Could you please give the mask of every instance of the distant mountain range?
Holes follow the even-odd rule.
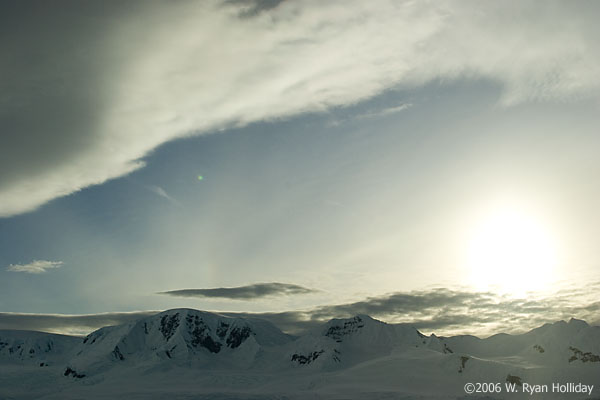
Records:
[[[410,325],[384,323],[365,315],[332,320],[317,329],[299,337],[287,335],[267,321],[249,318],[235,318],[189,309],[174,309],[124,325],[104,327],[83,338],[29,331],[0,331],[0,399],[139,398],[282,399],[411,398],[511,398],[528,397],[532,385],[547,385],[548,392],[540,394],[541,398],[600,398],[600,328],[575,319],[547,324],[521,335],[498,334],[485,339],[469,336],[439,337],[435,335],[425,336]],[[553,383],[593,385],[592,394],[552,392]],[[476,394],[465,394],[466,383],[489,384]],[[490,394],[490,384],[496,385]],[[506,393],[512,386],[514,393]]]

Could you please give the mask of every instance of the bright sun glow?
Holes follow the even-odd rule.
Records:
[[[556,246],[550,232],[541,224],[532,217],[521,211],[513,209],[505,209],[496,211],[483,220],[473,231],[468,250],[468,260],[471,278],[471,282],[477,289],[484,290],[492,288],[511,294],[518,295],[530,291],[542,290],[555,279],[554,272],[557,262]]]

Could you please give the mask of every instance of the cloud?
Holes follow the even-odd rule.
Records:
[[[389,107],[385,107],[381,109],[375,109],[347,117],[341,118],[335,118],[328,122],[330,126],[338,126],[345,123],[355,120],[360,120],[380,118],[399,113],[413,106],[413,103],[406,103],[395,106]]]
[[[382,117],[398,113],[403,111],[413,106],[414,105],[410,103],[405,103],[407,104],[402,104],[397,106],[382,108],[384,109],[371,111],[357,115],[355,118],[360,119],[375,118]]]
[[[133,312],[119,312],[75,315],[61,314],[45,314],[0,312],[0,330],[6,329],[13,330],[29,330],[71,335],[86,335],[91,332],[106,326],[125,324],[160,313],[162,311],[135,311]],[[262,313],[241,313],[219,312],[219,314],[232,317],[257,318],[268,320],[286,332],[292,333],[301,333],[312,327],[318,326],[321,322],[316,320],[307,320],[303,314],[298,312]]]
[[[16,272],[21,272],[34,274],[38,274],[47,272],[47,270],[61,267],[64,263],[60,261],[35,260],[28,264],[12,264],[7,267],[7,271]]]
[[[366,314],[389,323],[407,323],[426,333],[434,332],[439,335],[471,334],[483,337],[496,333],[522,333],[546,323],[569,319],[573,317],[585,320],[593,325],[600,325],[600,303],[592,296],[599,283],[593,283],[586,287],[564,290],[541,297],[513,298],[486,292],[475,292],[437,288],[427,290],[395,293],[346,304],[328,305],[306,310],[294,310],[282,312],[217,312],[230,317],[259,318],[269,321],[287,333],[300,334],[317,327],[329,319],[350,317],[359,314]],[[129,322],[158,313],[160,311],[138,311],[140,312],[79,315],[39,314],[0,313],[0,329],[20,329],[46,331],[55,333],[86,334],[101,327]]]
[[[181,207],[181,203],[176,199],[170,195],[162,188],[158,186],[152,185],[148,186],[147,186],[150,191],[163,198],[170,202],[172,204],[178,207]]]
[[[489,292],[475,292],[442,288],[438,288],[422,291],[415,291],[368,298],[362,301],[347,304],[323,306],[306,312],[305,318],[324,321],[334,317],[348,317],[358,314],[366,314],[389,322],[410,324],[421,330],[445,334],[454,334],[463,333],[485,335],[498,332],[517,333],[534,328],[544,323],[575,317],[595,323],[600,321],[600,303],[589,297],[583,297],[584,290],[578,289],[551,294],[542,297],[530,295],[525,298],[514,298]]]
[[[260,283],[237,287],[227,288],[193,289],[188,289],[167,291],[158,293],[171,296],[182,297],[219,298],[225,298],[235,300],[251,300],[273,296],[307,294],[315,292],[315,290],[306,288],[298,285],[273,282],[271,283]]]
[[[599,286],[595,283],[583,288],[576,288],[565,290],[539,297],[513,298],[488,292],[475,292],[442,288],[435,288],[427,290],[395,293],[382,296],[372,297],[357,302],[335,305],[320,306],[312,309],[273,313],[225,313],[226,315],[267,319],[285,331],[294,334],[305,332],[333,318],[346,318],[361,314],[365,314],[389,323],[407,323],[426,333],[434,332],[440,335],[468,334],[486,336],[496,333],[522,333],[546,323],[569,319],[573,317],[585,320],[593,324],[600,324],[600,303],[591,296],[584,297],[582,293],[596,293],[592,288]]]
[[[80,315],[48,314],[10,313],[0,313],[0,329],[27,330],[31,330],[62,334],[83,335],[102,327],[123,324],[130,322],[159,313],[161,311],[141,311],[137,312],[121,312]]]
[[[130,173],[144,165],[142,158],[158,146],[173,139],[210,132],[229,127],[355,104],[391,88],[415,87],[433,81],[460,79],[485,79],[497,83],[502,90],[500,102],[507,105],[525,101],[568,100],[596,96],[600,88],[600,52],[597,3],[523,1],[507,3],[468,1],[444,2],[382,1],[368,5],[362,1],[234,1],[178,2],[174,4],[141,1],[104,4],[64,0],[57,7],[47,8],[43,2],[33,4],[15,3],[4,9],[0,18],[3,73],[0,78],[0,128],[3,133],[0,145],[0,218],[28,212],[53,199]]]

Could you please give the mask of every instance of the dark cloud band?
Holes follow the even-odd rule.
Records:
[[[426,333],[432,332],[443,335],[456,334],[473,334],[485,336],[495,332],[518,333],[537,327],[545,323],[575,317],[597,325],[600,321],[600,301],[582,299],[575,303],[578,293],[594,293],[598,286],[594,284],[582,289],[573,289],[533,300],[511,298],[486,292],[471,292],[441,288],[403,293],[395,293],[346,304],[322,306],[314,309],[299,311],[251,313],[239,312],[234,313],[218,312],[226,316],[264,319],[271,322],[287,333],[298,334],[315,327],[329,319],[349,317],[358,314],[367,314],[390,323],[407,323]],[[127,313],[110,313],[86,315],[34,314],[0,313],[0,329],[19,329],[44,331],[58,333],[84,334],[104,326],[126,323],[155,314],[159,311],[142,311]],[[264,293],[269,291],[251,286],[248,293]],[[310,290],[299,286],[280,284],[301,290]],[[256,294],[241,294],[241,296],[255,296]],[[223,288],[232,290],[241,288]]]
[[[161,292],[158,294],[180,297],[218,298],[223,298],[237,300],[249,300],[272,296],[308,294],[316,291],[314,290],[297,285],[273,282],[274,283],[260,283],[237,287],[225,288],[195,289],[186,289]]]

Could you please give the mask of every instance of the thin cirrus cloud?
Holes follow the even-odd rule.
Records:
[[[181,203],[176,199],[167,193],[162,187],[153,185],[147,186],[150,191],[151,191],[160,197],[164,198],[165,199],[174,206],[181,207]]]
[[[12,264],[7,267],[6,270],[12,272],[20,272],[32,274],[39,274],[47,272],[49,270],[58,268],[62,266],[64,262],[58,261],[35,260],[30,263],[26,264]]]
[[[493,2],[465,1],[447,2],[379,1],[375,3],[359,1],[221,1],[162,3],[140,1],[103,3],[63,0],[61,5],[49,8],[43,3],[15,3],[3,10],[0,20],[1,65],[0,124],[3,133],[0,145],[0,217],[8,217],[36,209],[48,201],[126,174],[144,166],[142,158],[158,146],[173,139],[245,124],[354,104],[392,88],[414,87],[436,80],[487,79],[501,87],[500,104],[508,105],[530,100],[569,100],[598,95],[600,84],[599,28],[595,17],[600,6],[595,2],[577,3],[537,1]]]
[[[252,300],[266,297],[277,296],[285,296],[314,293],[316,290],[293,284],[289,284],[274,282],[269,283],[260,283],[237,287],[198,289],[187,289],[167,291],[157,293],[160,294],[178,297],[221,298],[236,300]]]
[[[491,293],[437,288],[421,291],[401,292],[369,298],[352,303],[322,306],[314,309],[279,312],[219,312],[219,314],[235,317],[258,318],[268,320],[284,331],[293,334],[298,334],[314,328],[332,318],[345,318],[360,314],[366,314],[389,323],[407,323],[422,331],[445,335],[460,334],[471,334],[486,336],[495,333],[521,333],[546,323],[574,317],[582,319],[592,324],[600,324],[600,303],[593,296],[581,297],[581,288],[560,291],[540,298],[511,298]],[[136,312],[80,315],[0,313],[0,329],[23,329],[72,334],[86,334],[103,326],[127,323],[156,314],[160,311],[140,311]],[[596,293],[600,283],[589,284],[588,293]]]
[[[157,313],[160,311],[139,311],[137,312],[121,312],[77,315],[57,314],[45,314],[13,313],[5,312],[0,314],[0,329],[26,330],[30,330],[64,334],[81,335],[86,334],[102,327],[123,324],[137,320]]]
[[[382,117],[387,116],[401,112],[413,106],[413,104],[407,103],[396,106],[383,108],[383,109],[375,111],[369,111],[355,116],[355,118],[360,119],[364,119]]]

